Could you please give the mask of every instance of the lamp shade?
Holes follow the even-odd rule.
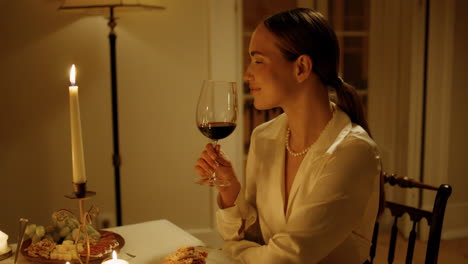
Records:
[[[162,0],[63,0],[62,5],[58,8],[63,10],[82,9],[94,9],[114,7],[114,8],[125,7],[125,9],[138,9],[142,8],[153,9],[164,9],[165,7]]]

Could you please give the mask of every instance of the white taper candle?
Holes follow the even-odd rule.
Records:
[[[5,253],[9,250],[7,240],[8,242],[8,235],[0,231],[0,255]]]
[[[70,84],[69,88],[70,102],[70,113],[71,131],[72,153],[73,175],[73,183],[86,183],[86,178],[83,147],[82,139],[81,126],[80,111],[78,95],[78,86],[75,85],[76,72],[75,65],[72,65],[70,72]]]

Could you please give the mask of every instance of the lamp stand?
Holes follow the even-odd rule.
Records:
[[[114,152],[112,157],[114,169],[115,192],[116,210],[116,218],[117,226],[122,226],[122,221],[121,190],[120,171],[121,159],[119,151],[119,136],[118,113],[117,81],[116,56],[116,36],[114,29],[116,26],[116,19],[114,16],[114,8],[122,8],[126,7],[152,9],[165,9],[165,6],[160,3],[160,0],[152,0],[120,1],[98,0],[89,1],[67,0],[62,0],[62,5],[58,8],[62,10],[85,9],[83,10],[96,8],[100,9],[110,7],[110,15],[108,23],[110,30],[109,34],[110,52],[111,80],[112,125],[113,137],[113,148]]]
[[[119,146],[119,135],[118,112],[117,80],[116,43],[116,35],[114,29],[117,23],[116,23],[114,15],[114,7],[110,7],[110,15],[108,25],[110,28],[109,36],[110,50],[111,80],[111,89],[112,111],[112,118],[113,144],[114,148],[113,159],[114,173],[115,189],[116,211],[116,218],[117,226],[122,226],[121,193],[120,170],[121,160]]]

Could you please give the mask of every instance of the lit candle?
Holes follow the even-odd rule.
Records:
[[[113,251],[112,254],[112,259],[108,260],[104,262],[101,263],[104,264],[128,264],[128,262],[124,260],[120,259],[117,258],[117,255],[115,251]]]
[[[72,65],[70,72],[70,84],[69,88],[70,102],[70,114],[71,130],[72,152],[73,176],[73,183],[85,183],[86,179],[84,159],[83,146],[82,140],[81,125],[79,104],[78,93],[78,86],[75,85],[76,72],[75,65]]]
[[[0,232],[0,255],[8,252],[6,251],[9,251],[9,248],[7,243],[8,237],[9,236],[1,231]]]

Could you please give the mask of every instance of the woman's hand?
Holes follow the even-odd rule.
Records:
[[[217,188],[220,194],[222,201],[223,208],[232,207],[240,191],[240,184],[236,176],[231,162],[220,148],[220,145],[216,145],[216,148],[210,143],[206,145],[206,146],[200,157],[197,161],[197,165],[195,166],[195,170],[201,177],[205,179],[209,177],[214,173],[216,173],[216,177],[224,181],[229,181],[230,185],[225,187],[217,186]]]

